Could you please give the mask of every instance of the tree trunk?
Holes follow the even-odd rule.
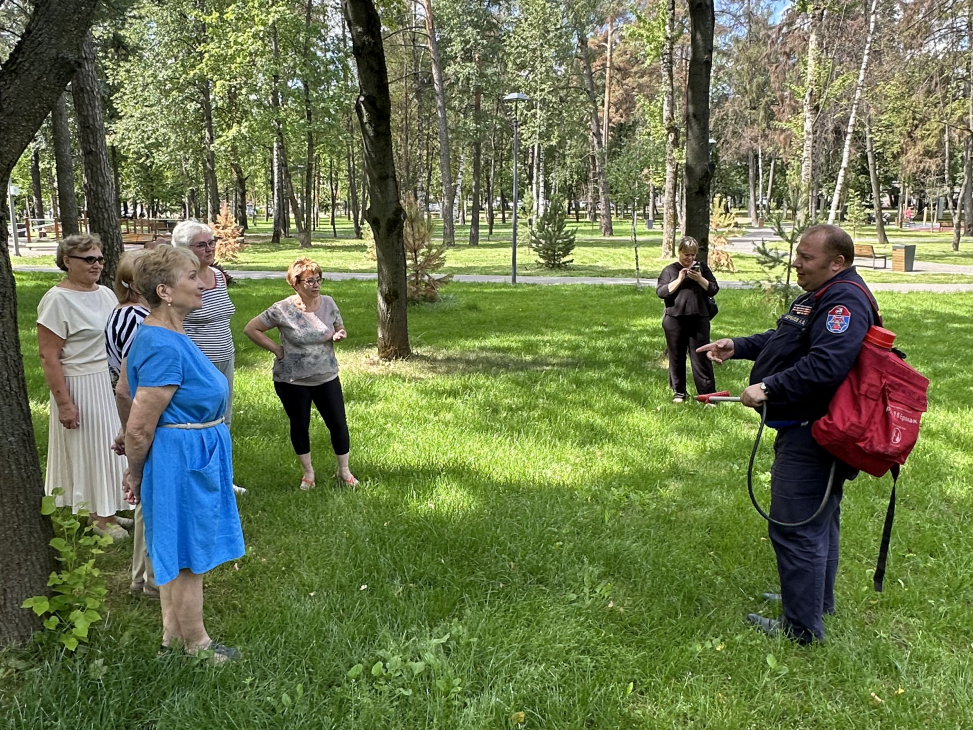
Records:
[[[199,87],[204,126],[204,140],[205,146],[203,160],[203,174],[206,193],[208,222],[212,225],[217,221],[220,213],[220,199],[215,159],[215,133],[211,100],[210,79],[205,79],[200,82]]]
[[[596,197],[597,185],[597,164],[595,154],[595,147],[593,137],[591,140],[591,151],[589,155],[588,183],[586,187],[586,192],[587,218],[590,224],[595,222],[597,214],[597,201]]]
[[[878,175],[876,158],[874,150],[869,117],[867,115],[863,118],[866,144],[866,151],[873,202],[873,212],[876,222],[877,243],[886,246],[889,242],[885,230],[883,217],[881,192]]]
[[[756,162],[754,152],[751,147],[748,151],[748,210],[751,221],[751,226],[756,226],[758,217],[757,210],[757,177]]]
[[[313,132],[313,118],[309,84],[305,72],[302,81],[304,97],[306,133],[306,162],[304,178],[304,190],[303,209],[304,219],[302,237],[300,241],[300,248],[310,248],[313,223],[313,201],[312,192],[315,151],[315,144]],[[307,0],[305,19],[305,34],[304,57],[305,69],[310,63],[310,55],[311,21],[313,0]]]
[[[336,222],[336,209],[338,190],[338,185],[337,176],[334,169],[334,159],[329,157],[329,183],[330,205],[330,225],[332,229],[333,238],[337,239]]]
[[[472,179],[472,194],[469,245],[476,246],[479,242],[480,204],[480,190],[482,146],[479,125],[481,98],[480,90],[478,88],[474,93],[474,114],[475,138],[473,144]]]
[[[356,110],[364,141],[364,167],[370,193],[370,205],[365,215],[374,235],[377,259],[378,279],[377,311],[378,315],[378,354],[382,359],[404,358],[411,355],[408,336],[407,313],[407,289],[403,235],[403,214],[395,172],[391,126],[391,102],[380,18],[372,0],[342,0],[342,8],[352,38],[353,52],[358,72],[359,88]],[[431,25],[431,14],[427,20]]]
[[[455,246],[455,235],[453,213],[454,193],[450,161],[450,148],[446,107],[446,100],[442,67],[431,0],[422,0],[425,13],[428,46],[430,50],[431,62],[439,128],[440,158],[442,185],[442,194],[441,213],[443,224],[443,241],[446,246]]]
[[[816,214],[816,200],[811,188],[814,169],[814,126],[818,112],[817,76],[820,51],[819,33],[823,24],[825,9],[815,0],[809,9],[810,23],[807,52],[805,80],[806,86],[803,102],[803,143],[801,164],[800,191],[803,201],[798,209],[803,208],[808,220],[813,220]],[[799,216],[796,210],[795,217]]]
[[[90,33],[82,45],[82,59],[72,86],[74,98],[80,145],[83,154],[84,168],[84,185],[87,202],[87,215],[90,231],[100,237],[105,261],[100,283],[106,286],[112,286],[118,260],[123,250],[123,245],[104,127],[100,86],[97,75],[95,48]]]
[[[245,233],[248,229],[247,200],[246,177],[239,162],[235,159],[231,163],[231,167],[234,177],[234,185],[236,202],[235,211],[235,216],[236,224],[241,227]]]
[[[271,45],[273,64],[271,95],[272,121],[275,134],[272,153],[273,181],[273,196],[274,216],[271,243],[279,244],[282,236],[288,236],[287,199],[285,179],[286,164],[286,153],[281,115],[279,60],[280,56],[279,41],[276,23],[271,22]]]
[[[594,141],[595,151],[595,167],[599,186],[600,198],[600,211],[601,235],[605,237],[613,236],[612,218],[607,173],[607,152],[603,143],[603,138],[599,120],[599,111],[595,91],[587,38],[585,32],[580,23],[576,28],[578,47],[581,58],[585,89],[587,93],[592,137]]]
[[[662,257],[668,259],[674,255],[677,223],[676,214],[677,172],[677,150],[679,143],[679,129],[675,121],[674,78],[674,50],[676,39],[675,14],[675,0],[667,0],[665,35],[662,54],[663,94],[662,120],[666,133],[666,150],[665,157],[666,163],[663,208],[663,230]]]
[[[466,159],[465,154],[465,148],[460,153],[460,161],[457,179],[456,180],[456,191],[457,201],[456,205],[459,218],[459,225],[466,225],[466,216],[465,197],[463,188]]]
[[[52,134],[57,178],[58,200],[58,214],[62,236],[78,234],[78,216],[70,130],[67,116],[66,93],[61,93],[52,110]]]
[[[844,194],[845,179],[850,158],[851,144],[859,106],[864,87],[871,47],[874,35],[878,12],[878,0],[873,0],[869,16],[869,25],[858,78],[854,92],[844,144],[841,163],[839,167],[835,189],[828,218],[828,224],[834,224],[836,216]]]
[[[0,532],[0,646],[26,641],[41,624],[38,617],[20,606],[27,597],[50,594],[46,582],[55,565],[48,543],[53,535],[50,521],[40,514],[43,483],[36,448],[19,337],[15,284],[7,246],[0,246],[0,367],[6,376],[0,379],[0,411],[3,415],[4,436],[0,441],[0,508],[6,522]],[[57,0],[38,0],[30,6],[31,16],[15,47],[0,68],[0,184],[5,190],[10,173],[81,63],[81,45],[90,27],[96,0],[82,0],[69,3]],[[8,241],[7,205],[0,206],[0,241]]]
[[[346,148],[346,157],[348,181],[348,190],[349,202],[353,224],[354,235],[356,239],[361,239],[362,235],[357,185],[356,170],[356,162],[354,152],[354,141],[349,141]]]
[[[686,232],[699,242],[698,260],[706,263],[708,259],[709,226],[710,220],[710,189],[713,173],[710,157],[709,139],[710,135],[710,84],[714,36],[715,16],[713,0],[689,0],[691,51],[687,84],[687,129],[685,175],[686,197]]]
[[[32,218],[44,219],[43,193],[40,169],[40,151],[37,146],[32,150],[31,159],[30,170],[32,193]]]
[[[610,132],[611,77],[612,72],[613,30],[613,19],[610,15],[607,19],[606,40],[606,54],[605,77],[602,124],[603,140],[602,138],[603,147],[607,150],[609,146]]]
[[[776,164],[776,157],[772,157],[771,162],[766,193],[765,204],[768,217],[770,212],[771,199],[773,188]]]

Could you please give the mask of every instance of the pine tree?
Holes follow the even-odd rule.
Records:
[[[405,216],[403,231],[403,241],[406,257],[408,300],[413,301],[435,302],[440,298],[439,289],[452,279],[452,275],[437,275],[436,273],[445,263],[446,246],[432,243],[432,227],[421,210],[412,194],[407,194],[403,201]]]
[[[242,227],[237,225],[227,203],[223,202],[220,209],[220,213],[213,225],[214,235],[216,242],[216,260],[220,262],[233,262],[244,245],[244,237]]]
[[[540,262],[548,268],[557,269],[566,267],[573,262],[573,258],[568,259],[575,247],[576,230],[567,231],[567,223],[566,208],[561,200],[553,200],[546,211],[540,216],[535,225],[530,231],[529,245],[537,255]]]

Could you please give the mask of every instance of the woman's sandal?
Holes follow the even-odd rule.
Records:
[[[303,491],[308,491],[315,488],[316,484],[314,479],[309,480],[303,477],[302,477],[300,485],[300,489]]]
[[[354,488],[359,484],[359,480],[353,476],[352,476],[351,480],[346,480],[341,476],[340,472],[336,472],[336,477],[339,487],[350,487]]]

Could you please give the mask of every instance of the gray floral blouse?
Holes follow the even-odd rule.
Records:
[[[261,322],[270,329],[277,327],[284,354],[283,358],[275,361],[273,372],[273,381],[310,386],[319,385],[332,380],[338,376],[338,367],[332,339],[335,332],[344,327],[338,308],[331,297],[322,294],[319,310],[313,313],[306,312],[299,308],[297,297],[289,297],[274,304],[259,315]]]

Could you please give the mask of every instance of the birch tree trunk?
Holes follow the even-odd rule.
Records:
[[[666,163],[663,205],[663,230],[662,257],[668,259],[674,255],[677,224],[676,212],[677,182],[677,150],[679,142],[679,130],[675,121],[674,80],[674,50],[676,38],[675,11],[675,0],[668,0],[666,13],[665,36],[662,54],[663,92],[663,104],[662,109],[663,125],[666,131],[666,148],[665,159]]]
[[[802,206],[809,220],[813,220],[816,214],[816,201],[812,189],[814,166],[814,127],[818,112],[818,102],[817,81],[819,57],[821,53],[819,36],[826,11],[818,2],[813,2],[809,9],[809,20],[810,24],[807,51],[807,60],[805,80],[806,88],[803,100],[803,141],[800,182],[800,194],[803,199]],[[795,211],[795,219],[801,214]]]
[[[752,148],[748,150],[748,198],[749,196],[748,208],[749,215],[751,219],[751,226],[756,226],[758,214],[757,211],[757,175],[755,155]]]
[[[455,246],[455,230],[453,214],[454,192],[451,170],[449,137],[444,82],[432,5],[432,0],[422,0],[424,9],[428,44],[430,53],[439,128],[440,158],[442,185],[442,196],[441,213],[443,224],[443,243],[447,246]]]
[[[870,53],[876,25],[878,12],[878,0],[872,0],[868,30],[861,64],[852,102],[844,144],[841,163],[838,172],[835,189],[828,218],[828,224],[834,224],[844,194],[845,180],[850,157],[852,139],[857,118],[857,113],[864,88]]]

